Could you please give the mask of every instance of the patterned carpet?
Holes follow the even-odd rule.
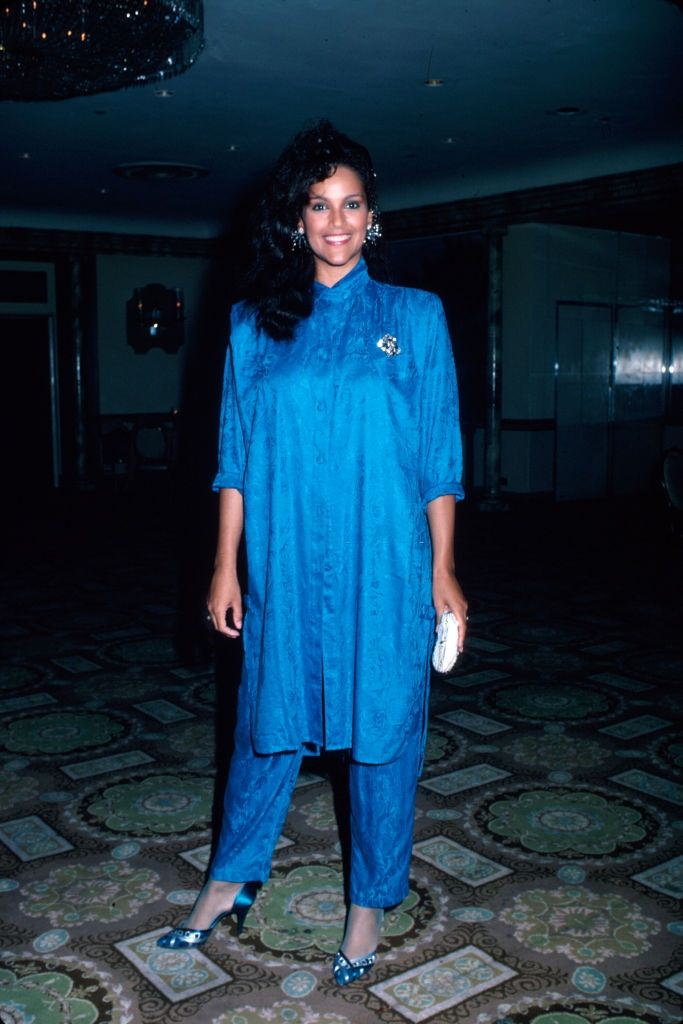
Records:
[[[520,507],[499,515],[462,507],[461,576],[471,600],[471,640],[453,675],[434,683],[426,770],[419,786],[411,894],[387,917],[377,967],[368,978],[341,990],[331,983],[328,963],[342,936],[344,872],[334,808],[342,803],[340,763],[306,762],[276,856],[273,878],[260,894],[240,941],[228,925],[198,952],[157,950],[155,937],[183,916],[201,884],[211,844],[216,772],[224,776],[234,690],[235,654],[221,645],[216,665],[188,613],[201,589],[211,530],[169,528],[166,496],[91,496],[55,504],[13,536],[2,630],[5,652],[0,700],[0,947],[0,1021],[4,1024],[169,1024],[190,1019],[197,1024],[413,1024],[662,1024],[683,1019],[682,878],[683,740],[677,728],[681,706],[680,554],[670,548],[656,508],[637,504]]]

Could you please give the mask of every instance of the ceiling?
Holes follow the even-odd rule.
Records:
[[[292,134],[311,119],[325,116],[369,147],[375,158],[383,206],[388,210],[476,197],[676,163],[683,160],[683,9],[669,0],[204,0],[206,45],[193,68],[164,84],[170,97],[158,97],[159,84],[55,102],[0,102],[0,222],[1,226],[132,232],[211,238],[223,233],[244,190],[253,186]],[[116,177],[114,166],[139,160],[199,164],[209,173],[194,180],[144,182]],[[427,78],[443,79],[442,87],[425,86]]]

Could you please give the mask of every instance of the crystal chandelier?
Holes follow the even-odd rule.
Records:
[[[0,100],[50,100],[97,93],[163,80],[183,72],[195,61],[203,46],[203,0],[3,0],[0,4]]]

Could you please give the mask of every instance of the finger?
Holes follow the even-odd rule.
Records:
[[[227,605],[225,612],[222,618],[222,627],[221,632],[225,635],[234,638],[239,637],[243,622],[242,613],[242,604],[239,598]]]
[[[236,638],[240,636],[240,630],[224,621],[222,624],[216,624],[216,631],[222,635],[232,638]]]
[[[458,635],[458,648],[461,653],[464,649],[465,641],[468,629],[468,616],[464,610],[458,617],[458,626],[459,630]]]
[[[436,615],[436,620],[434,629],[435,633],[438,632],[438,626],[444,612],[448,609],[448,605],[444,602],[440,601],[434,601],[434,607]]]
[[[227,615],[229,606],[223,615],[213,607],[208,607],[205,619],[208,628],[212,628],[219,634],[232,638],[237,638],[240,634],[240,630],[237,626],[237,623],[229,623]]]

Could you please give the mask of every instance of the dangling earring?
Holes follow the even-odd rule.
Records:
[[[307,247],[307,240],[306,240],[304,227],[301,225],[292,231],[290,236],[291,240],[291,247],[292,251],[302,250]]]
[[[374,213],[372,223],[366,228],[365,243],[372,246],[378,242],[382,235],[382,229],[378,213]]]

